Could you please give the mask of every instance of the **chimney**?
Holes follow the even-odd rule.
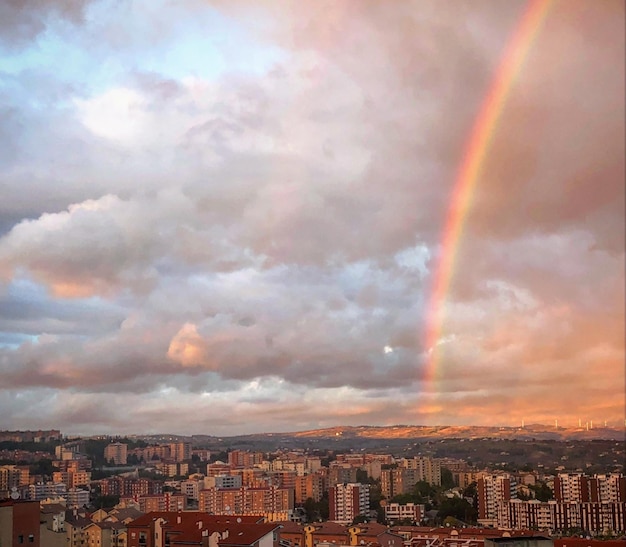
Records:
[[[304,547],[313,547],[313,532],[315,531],[315,527],[310,525],[304,527]]]
[[[181,524],[182,520],[182,519],[181,515],[177,515],[177,524]]]
[[[203,524],[202,520],[201,520],[197,522],[198,528],[200,530],[202,530],[202,524]]]
[[[358,534],[362,531],[357,527],[350,527],[348,530],[350,538],[349,540],[349,544],[350,546],[354,546],[358,545]]]

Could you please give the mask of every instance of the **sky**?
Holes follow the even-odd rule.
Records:
[[[0,430],[57,428],[66,434],[170,433],[222,435],[293,431],[341,425],[491,425],[604,423],[624,427],[625,177],[625,4],[618,0],[554,0],[524,44],[525,55],[514,71],[455,237],[446,241],[446,227],[458,188],[459,173],[479,116],[529,4],[519,0],[313,1],[278,0],[4,0],[0,6]],[[445,259],[452,265],[439,301],[433,296]]]

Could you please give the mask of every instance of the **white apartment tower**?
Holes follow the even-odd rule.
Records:
[[[358,483],[339,483],[329,489],[329,520],[343,524],[350,524],[357,516],[369,514],[369,485]]]

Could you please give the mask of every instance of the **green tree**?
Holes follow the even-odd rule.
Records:
[[[463,498],[452,497],[454,498],[446,498],[441,501],[438,512],[438,518],[443,519],[447,517],[452,517],[463,522],[472,523],[476,521],[477,516],[476,511],[472,505],[466,500]]]
[[[553,499],[553,493],[552,489],[548,486],[546,482],[540,481],[534,485],[530,485],[529,488],[534,491],[535,498],[540,501],[545,502]]]
[[[47,477],[51,477],[53,472],[59,470],[52,465],[52,460],[45,458],[39,460],[33,464],[29,466],[30,473],[33,475],[43,475]]]
[[[364,484],[368,483],[368,478],[369,478],[366,470],[362,469],[357,469],[356,474],[356,482]]]
[[[444,489],[448,490],[454,487],[455,485],[453,474],[450,469],[444,467],[441,470],[441,484]]]
[[[313,498],[310,497],[305,500],[303,507],[306,516],[307,522],[312,522],[318,519],[317,507]]]

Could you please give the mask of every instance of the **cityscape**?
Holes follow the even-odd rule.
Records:
[[[523,542],[547,541],[557,545],[598,543],[598,547],[623,543],[626,532],[626,447],[623,430],[605,430],[603,438],[585,438],[586,428],[568,439],[550,437],[530,427],[531,438],[517,438],[513,427],[500,437],[465,436],[445,439],[431,436],[394,438],[383,435],[367,449],[360,447],[358,436],[345,440],[336,429],[284,435],[257,435],[272,446],[271,451],[259,451],[249,436],[221,438],[202,435],[187,437],[175,435],[67,438],[59,430],[35,431],[0,431],[0,506],[0,545],[31,543],[48,547],[95,545],[108,547],[232,545],[227,539],[237,533],[250,541],[233,545],[304,547],[311,545],[374,545],[402,547],[452,546],[461,542],[472,547],[486,547],[489,541],[508,539]]]
[[[626,547],[626,4],[619,0],[0,0],[0,547]]]

